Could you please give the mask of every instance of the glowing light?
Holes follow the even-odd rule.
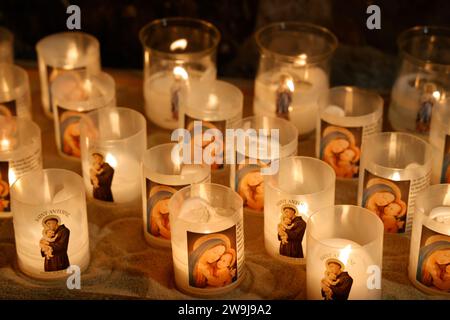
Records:
[[[10,185],[11,185],[15,182],[17,178],[14,171],[10,169],[8,173],[8,180]]]
[[[294,91],[294,83],[292,79],[291,78],[287,78],[285,83],[289,90],[292,92]]]
[[[441,95],[439,91],[434,91],[432,94],[435,99],[438,100],[440,99]]]
[[[175,40],[175,41],[171,43],[170,47],[170,51],[183,50],[185,50],[188,44],[188,41],[184,38],[180,38],[182,39]]]
[[[113,154],[107,153],[105,157],[105,162],[107,162],[111,167],[116,168],[117,166],[117,162],[116,158],[112,155]]]
[[[306,64],[307,58],[307,54],[301,54],[297,57],[299,58],[294,62],[298,65],[301,66],[305,66]]]
[[[7,150],[9,149],[11,144],[9,139],[4,138],[0,140],[0,149],[3,150]]]
[[[346,265],[348,260],[350,256],[351,251],[351,245],[349,244],[340,251],[339,257],[338,259],[345,265]]]
[[[390,180],[399,181],[400,181],[400,177],[401,179],[399,172],[394,172],[392,175],[392,179]]]
[[[92,91],[92,81],[90,79],[86,79],[84,82],[83,86],[86,92],[89,93]]]
[[[79,54],[75,44],[73,42],[67,52],[67,64],[71,66],[73,66],[76,62],[78,60]]]
[[[208,106],[213,107],[217,106],[218,104],[218,97],[214,94],[210,94],[208,97]]]
[[[173,73],[175,77],[176,78],[180,78],[184,80],[187,80],[188,78],[188,74],[186,70],[181,66],[177,66],[173,69]]]
[[[301,214],[305,214],[306,215],[308,213],[309,207],[307,203],[306,202],[302,202],[299,206],[299,211]]]

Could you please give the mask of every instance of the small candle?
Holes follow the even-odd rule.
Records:
[[[31,99],[28,74],[25,70],[17,66],[10,64],[0,63],[0,115],[8,117],[14,116],[21,117],[31,118]]]
[[[432,182],[435,183],[450,183],[450,98],[448,98],[443,100],[434,108],[432,117],[429,141],[433,148]]]

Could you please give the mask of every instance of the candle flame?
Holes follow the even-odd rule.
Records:
[[[14,171],[10,169],[8,173],[8,180],[10,185],[11,185],[15,182],[17,178]]]
[[[296,59],[295,63],[300,66],[305,66],[306,64],[307,58],[307,54],[304,53],[299,55],[297,61]]]
[[[400,176],[399,172],[394,172],[392,175],[392,179],[390,180],[399,181],[400,181]]]
[[[185,50],[187,46],[188,42],[185,38],[181,38],[174,41],[170,44],[170,51],[183,50]]]
[[[90,79],[86,79],[84,82],[83,86],[86,92],[89,93],[92,91],[92,81]]]
[[[3,151],[5,151],[9,149],[11,144],[9,139],[5,138],[4,138],[0,140],[0,149]]]
[[[112,155],[113,154],[107,153],[105,157],[105,162],[107,162],[111,167],[116,168],[117,166],[117,162],[116,158]]]
[[[432,94],[435,100],[439,100],[441,96],[440,92],[436,90],[436,92],[435,90]]]
[[[341,250],[338,259],[345,265],[347,265],[348,260],[350,256],[351,251],[351,245],[349,244]]]
[[[292,79],[293,78],[287,78],[285,81],[285,83],[288,89],[292,92],[294,91],[294,83]]]
[[[79,54],[75,44],[73,42],[67,52],[67,64],[71,66],[73,66],[76,62],[78,60]]]
[[[300,202],[299,208],[299,212],[302,214],[306,215],[308,213],[309,207],[307,203],[306,202],[302,202],[301,204]]]
[[[218,104],[218,99],[217,95],[213,94],[209,94],[208,99],[208,106],[211,107],[216,107]]]
[[[187,80],[188,78],[188,74],[186,70],[181,66],[177,66],[173,69],[173,73],[176,79],[180,79]]]

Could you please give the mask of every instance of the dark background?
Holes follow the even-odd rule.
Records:
[[[258,55],[255,45],[253,35],[256,29],[270,22],[286,20],[304,21],[319,24],[328,28],[337,35],[340,45],[333,60],[331,78],[333,85],[349,84],[381,89],[390,87],[394,78],[397,64],[396,55],[396,38],[401,31],[416,25],[441,25],[450,26],[450,0],[380,0],[376,1],[358,0],[170,0],[131,0],[125,1],[85,0],[77,1],[57,0],[29,1],[21,0],[0,0],[0,24],[11,30],[15,36],[15,50],[16,60],[36,60],[35,45],[39,39],[49,34],[66,30],[66,7],[71,4],[78,4],[81,9],[81,23],[82,31],[92,34],[98,38],[101,44],[102,65],[106,67],[142,69],[142,50],[138,37],[139,29],[153,19],[171,16],[187,16],[205,19],[216,25],[222,33],[222,40],[218,53],[218,66],[219,76],[250,78],[254,77]],[[371,4],[378,4],[381,9],[381,30],[367,30],[366,25],[366,9]]]

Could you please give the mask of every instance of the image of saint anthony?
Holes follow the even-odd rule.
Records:
[[[180,104],[184,98],[186,94],[187,86],[187,80],[182,77],[182,76],[178,74],[174,74],[174,81],[171,87],[170,88],[170,97],[172,120],[178,120],[179,118],[179,114]]]
[[[112,182],[114,174],[114,170],[108,163],[104,161],[103,155],[99,153],[92,153],[92,159],[90,173],[90,180],[93,187],[93,198],[104,201],[113,202],[113,195],[111,189]]]
[[[306,223],[301,216],[298,215],[297,209],[294,206],[286,205],[282,207],[281,220],[278,226],[278,239],[280,242],[279,253],[280,255],[295,258],[304,258],[302,243],[306,228]]]
[[[148,223],[147,227],[147,231],[154,236],[160,238],[170,240],[171,235],[170,230],[170,226],[168,204],[169,201],[172,196],[177,190],[168,186],[160,185],[156,185],[151,188],[149,196],[147,202],[147,219]]]
[[[228,236],[221,234],[213,234],[200,237],[195,242],[188,258],[189,264],[189,282],[191,286],[199,288],[218,288],[226,286],[237,280],[237,261],[236,250],[231,245],[231,241]]]
[[[41,238],[39,243],[41,255],[44,259],[44,271],[48,272],[64,270],[68,268],[70,264],[67,252],[70,234],[70,230],[62,224],[60,218],[57,216],[51,215],[44,218],[42,222],[43,228],[43,237]]]
[[[289,80],[292,84],[292,77],[285,75],[280,76],[279,86],[276,92],[276,116],[289,120],[289,112],[290,112],[289,108],[292,103],[292,91],[288,84]]]
[[[416,117],[416,131],[420,133],[426,133],[429,131],[430,127],[432,112],[433,106],[437,103],[436,99],[433,94],[437,89],[436,85],[432,83],[426,83],[424,86],[422,95],[420,99],[420,107]]]
[[[325,269],[324,277],[321,281],[321,294],[324,300],[348,300],[349,295],[352,287],[353,281],[352,277],[345,271],[345,266],[340,260],[332,258],[325,261]]]

